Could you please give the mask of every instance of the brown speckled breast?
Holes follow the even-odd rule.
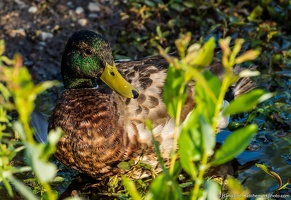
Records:
[[[119,162],[125,160],[129,157],[127,150],[130,146],[127,134],[124,130],[124,122],[120,118],[120,114],[117,109],[116,104],[112,102],[109,95],[100,93],[95,89],[71,89],[64,92],[58,102],[50,121],[49,130],[60,126],[66,134],[64,135],[57,145],[57,151],[55,155],[62,163],[84,173],[96,178],[106,174],[114,173],[114,170],[118,170],[116,166]]]

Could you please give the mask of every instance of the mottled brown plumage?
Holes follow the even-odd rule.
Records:
[[[120,85],[109,87],[101,81],[104,69],[108,64],[113,65],[112,58],[106,58],[100,57],[100,47],[105,46],[108,52],[108,47],[100,35],[89,31],[81,31],[74,34],[69,40],[63,55],[62,68],[62,73],[66,90],[62,94],[50,119],[49,130],[60,127],[64,130],[65,134],[57,145],[57,151],[55,155],[62,163],[79,171],[87,174],[97,179],[101,179],[113,174],[127,172],[117,167],[120,162],[132,160],[136,163],[140,161],[150,164],[154,169],[158,169],[158,163],[153,144],[151,132],[146,127],[145,123],[147,119],[152,121],[154,138],[159,142],[159,146],[164,159],[169,158],[173,143],[174,120],[168,115],[163,99],[163,89],[168,63],[160,56],[149,57],[138,61],[118,62],[116,66],[121,75],[135,87],[127,86],[132,94],[124,92]],[[194,82],[190,82],[187,92],[188,96],[181,117],[182,121],[186,118],[188,113],[195,107],[193,89]],[[210,70],[219,75],[223,74],[223,67],[219,64],[210,65]],[[109,75],[113,79],[117,76],[115,71],[109,71]],[[135,98],[126,98],[121,96],[123,93]],[[143,177],[142,173],[134,175]],[[71,69],[77,71],[72,74]],[[101,55],[111,55],[103,53]]]

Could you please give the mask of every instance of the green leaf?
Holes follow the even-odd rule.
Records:
[[[171,200],[182,199],[182,191],[178,184],[176,182],[167,180],[168,179],[164,176],[166,175],[162,173],[151,183],[149,191],[145,198],[146,200],[159,199],[164,199]]]
[[[205,184],[206,188],[205,186],[206,190],[205,190],[207,193],[207,199],[215,200],[219,200],[219,195],[220,189],[219,191],[218,183],[214,182],[216,181],[210,180],[208,181],[206,181]]]
[[[230,176],[228,176],[226,182],[227,180],[229,191],[229,196],[233,197],[230,199],[235,200],[240,200],[243,198],[241,197],[247,196],[248,193],[249,195],[249,191],[242,186],[240,182],[236,179]]]
[[[122,178],[123,184],[131,196],[134,200],[141,200],[141,196],[139,194],[133,181],[132,181],[128,178],[124,176]]]
[[[259,103],[271,97],[272,97],[272,95],[271,93],[267,93],[266,96],[264,91],[260,89],[255,89],[246,94],[240,96],[236,99],[235,100],[230,102],[230,104],[225,110],[223,114],[225,115],[230,114],[235,114],[248,111],[252,109]]]
[[[260,51],[256,50],[250,50],[248,51],[243,54],[239,56],[235,59],[235,64],[240,64],[244,62],[256,59],[260,53]]]
[[[199,126],[197,112],[193,111],[192,112],[184,122],[183,125],[178,142],[179,146],[180,161],[183,168],[189,175],[193,178],[197,176],[197,171],[196,167],[193,162],[196,161],[200,160],[202,156],[202,136],[198,129]]]
[[[212,62],[214,54],[215,45],[215,41],[214,37],[211,37],[203,46],[199,51],[196,56],[192,56],[191,52],[187,55],[186,59],[190,60],[189,64],[192,66],[199,67],[199,68],[203,67],[202,68],[206,67]],[[192,58],[191,60],[189,59]]]
[[[223,144],[219,150],[215,153],[214,160],[212,161],[212,165],[216,166],[227,162],[231,160],[236,156],[245,150],[246,146],[247,147],[257,131],[257,125],[253,124],[242,128],[234,132],[229,136],[228,136]]]
[[[58,127],[57,129],[53,130],[50,131],[48,135],[48,141],[51,146],[55,147],[58,142],[62,136],[63,134],[63,133],[62,129]]]
[[[9,99],[10,96],[11,98],[11,94],[8,88],[6,87],[0,82],[0,91],[2,96],[4,97],[5,101],[8,101]]]
[[[0,56],[2,56],[5,51],[5,44],[4,40],[0,40]]]
[[[174,66],[170,65],[168,69],[164,87],[164,101],[166,105],[168,111],[172,118],[177,116],[177,110],[178,106],[182,104],[183,105],[185,101],[187,96],[187,92],[185,92],[187,86],[184,80],[183,72],[185,72],[181,69],[176,70]]]
[[[256,164],[256,166],[263,170],[263,171],[278,181],[278,188],[281,188],[282,186],[282,180],[280,176],[275,172],[269,169],[266,165],[260,164]]]
[[[43,147],[45,145],[41,144],[38,144],[34,145],[26,143],[26,161],[32,168],[41,183],[52,181],[56,174],[57,170],[56,166],[53,164],[46,161],[41,160],[40,157],[42,153]]]
[[[251,13],[249,17],[248,15],[248,20],[251,21],[257,21],[256,18],[261,15],[262,15],[263,9],[261,6],[258,6],[254,8]]]
[[[25,133],[24,129],[20,121],[15,121],[13,124],[13,129],[18,133],[20,137],[23,142],[27,141],[27,137]]]
[[[28,187],[18,180],[16,179],[11,175],[12,176],[8,176],[9,181],[14,185],[17,189],[26,199],[33,200],[37,200],[38,198],[31,192],[31,188]]]
[[[205,120],[203,117],[200,117],[201,129],[202,136],[203,140],[203,148],[205,153],[209,156],[211,156],[213,154],[213,150],[215,146],[216,142],[216,138],[211,125],[207,122]]]
[[[116,166],[119,168],[125,170],[130,170],[131,167],[129,163],[127,162],[121,162]]]

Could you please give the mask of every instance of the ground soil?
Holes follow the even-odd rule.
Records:
[[[61,80],[60,71],[60,64],[62,52],[67,40],[74,31],[82,29],[89,29],[98,32],[102,34],[107,33],[112,33],[105,36],[114,47],[116,41],[116,37],[114,33],[117,32],[116,25],[120,23],[120,19],[119,15],[122,5],[122,1],[106,0],[90,1],[70,0],[72,1],[62,0],[38,0],[34,1],[26,0],[0,0],[0,39],[4,39],[6,46],[6,53],[10,58],[17,52],[23,55],[24,63],[29,69],[36,83],[45,80],[51,80],[56,79]]]

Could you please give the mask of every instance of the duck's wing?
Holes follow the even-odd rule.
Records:
[[[30,125],[33,130],[34,128],[34,136],[36,140],[40,143],[47,142],[48,138],[48,120],[46,116],[42,113],[36,109],[35,108],[31,115]]]
[[[127,124],[127,131],[132,140],[137,140],[138,143],[152,146],[152,136],[150,131],[146,128],[145,123],[148,118],[152,123],[154,138],[159,142],[162,153],[164,157],[167,157],[172,149],[172,144],[174,129],[174,121],[168,113],[163,100],[163,91],[168,65],[167,61],[162,56],[153,56],[136,61],[122,62],[117,63],[117,67],[121,74],[133,85],[140,91],[140,96],[136,99],[126,99],[125,102],[129,121]],[[193,84],[188,90],[188,96],[182,115],[182,120],[184,120],[189,112],[193,109],[194,105],[193,94]]]

